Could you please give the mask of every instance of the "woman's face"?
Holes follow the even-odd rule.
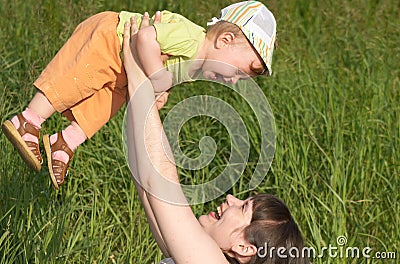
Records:
[[[215,212],[211,212],[207,215],[203,215],[198,218],[199,222],[207,234],[213,238],[222,250],[229,250],[236,240],[243,238],[243,229],[250,224],[252,218],[253,212],[252,200],[249,198],[245,200],[241,200],[231,195],[227,195],[226,201],[219,206]]]

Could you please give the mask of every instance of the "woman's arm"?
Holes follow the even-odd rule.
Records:
[[[145,211],[146,216],[149,223],[150,228],[160,249],[164,255],[168,257],[170,256],[167,249],[164,241],[158,227],[154,214],[148,201],[146,192],[137,181],[135,176],[133,180],[138,193],[139,198]],[[135,80],[139,83],[144,82],[146,78],[140,68],[138,59],[135,55],[135,53],[130,52],[128,53],[124,53],[125,59],[130,61],[135,60],[138,64],[134,65],[135,67],[130,68],[133,64],[126,65],[128,68],[125,70],[130,74],[130,78]],[[130,41],[134,42],[134,37],[130,38],[130,34],[124,36],[124,50],[129,49],[129,45]],[[142,22],[141,27],[149,26],[149,17],[144,16]],[[161,19],[160,13],[155,13],[154,23],[159,23]],[[137,30],[136,20],[132,19],[132,28],[134,34]],[[130,164],[130,168],[133,174],[137,176],[137,171],[135,165]],[[161,102],[157,101],[158,107],[159,109],[167,101],[166,100]],[[134,159],[134,151],[129,151],[131,159]],[[130,148],[134,148],[134,142],[128,146]],[[127,131],[132,131],[133,128],[127,128]],[[161,100],[164,98],[158,97],[160,98],[156,100]],[[133,124],[130,121],[128,124],[129,125]],[[129,94],[133,94],[132,90]]]
[[[154,93],[150,81],[147,80],[137,64],[131,49],[135,49],[135,40],[128,37],[131,33],[129,26],[125,26],[124,63],[128,78],[128,85],[131,98],[127,108],[128,114],[128,149],[130,166],[135,168],[134,173],[138,181],[146,191],[148,201],[160,232],[169,253],[174,259],[176,263],[223,263],[227,262],[216,242],[203,230],[187,202],[179,183],[177,172],[172,156],[170,148],[165,136],[157,109],[154,104]]]

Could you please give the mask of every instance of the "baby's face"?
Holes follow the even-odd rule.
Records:
[[[224,83],[228,83],[235,84],[238,80],[250,78],[250,76],[239,69],[238,65],[227,64],[230,62],[226,61],[206,60],[202,68],[204,78],[217,81]]]
[[[252,67],[261,67],[263,64],[256,52],[247,42],[247,46],[243,44],[239,45],[231,45],[217,50],[208,56],[206,61],[203,63],[202,68],[203,76],[208,79],[222,82],[235,84],[239,80],[254,77],[258,74],[252,71]]]

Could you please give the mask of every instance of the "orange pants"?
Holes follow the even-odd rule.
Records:
[[[127,86],[127,79],[120,55],[121,49],[116,30],[119,20],[117,12],[104,12],[93,16],[81,23],[34,83],[37,88],[42,91],[57,111],[67,115],[71,113],[88,138],[92,137],[123,105],[126,100]]]

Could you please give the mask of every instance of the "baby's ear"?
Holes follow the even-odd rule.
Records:
[[[158,110],[160,110],[166,103],[168,99],[169,93],[170,92],[162,92],[161,94],[156,97],[156,105]]]
[[[229,45],[233,44],[234,41],[236,37],[235,37],[234,33],[230,32],[223,32],[217,37],[216,42],[216,47],[218,48],[222,48]]]

